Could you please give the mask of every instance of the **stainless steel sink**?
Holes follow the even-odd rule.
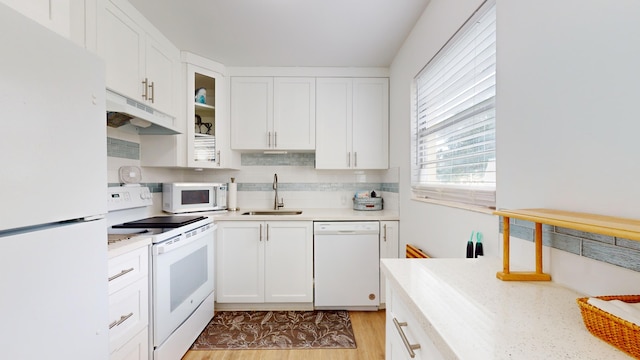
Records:
[[[298,215],[302,214],[302,210],[258,210],[256,211],[250,211],[242,213],[242,215]]]

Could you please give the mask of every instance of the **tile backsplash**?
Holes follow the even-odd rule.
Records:
[[[279,177],[279,188],[280,196],[284,197],[286,207],[294,207],[307,208],[311,207],[330,208],[336,207],[341,208],[352,206],[351,198],[354,192],[360,190],[376,190],[384,199],[384,209],[398,209],[399,176],[397,167],[387,170],[315,170],[315,153],[264,154],[260,153],[243,153],[241,157],[241,165],[239,170],[218,169],[212,170],[196,171],[189,169],[142,167],[142,183],[156,193],[162,193],[162,182],[229,182],[231,177],[235,177],[238,184],[238,205],[244,208],[269,206],[273,201],[274,192],[272,188],[273,174],[277,173]],[[109,186],[118,186],[118,167],[123,166],[140,166],[140,143],[107,136]]]
[[[140,144],[133,142],[114,138],[110,137],[107,137],[107,156],[112,157],[128,159],[136,160],[140,160]]]
[[[640,272],[640,242],[627,239],[586,232],[554,226],[548,225],[543,225],[543,245],[595,260],[604,262],[631,270]],[[511,236],[528,241],[534,242],[535,223],[517,219],[510,219],[510,232]],[[500,219],[500,232],[502,235],[503,229],[502,216]]]
[[[244,153],[246,154],[241,154],[241,165],[246,166],[315,166],[315,153],[302,153],[280,154]]]

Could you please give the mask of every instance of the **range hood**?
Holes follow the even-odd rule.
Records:
[[[116,128],[131,129],[141,135],[170,135],[181,134],[174,128],[175,118],[171,116],[153,109],[145,104],[126,97],[107,89],[106,92],[106,107],[107,125]]]

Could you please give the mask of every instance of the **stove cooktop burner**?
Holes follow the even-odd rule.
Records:
[[[207,218],[203,216],[157,216],[112,226],[114,228],[178,228],[201,220]]]

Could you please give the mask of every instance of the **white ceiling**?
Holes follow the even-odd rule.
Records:
[[[129,0],[143,15],[180,49],[189,51],[229,66],[382,67],[389,66],[395,55],[430,0],[172,0]]]

